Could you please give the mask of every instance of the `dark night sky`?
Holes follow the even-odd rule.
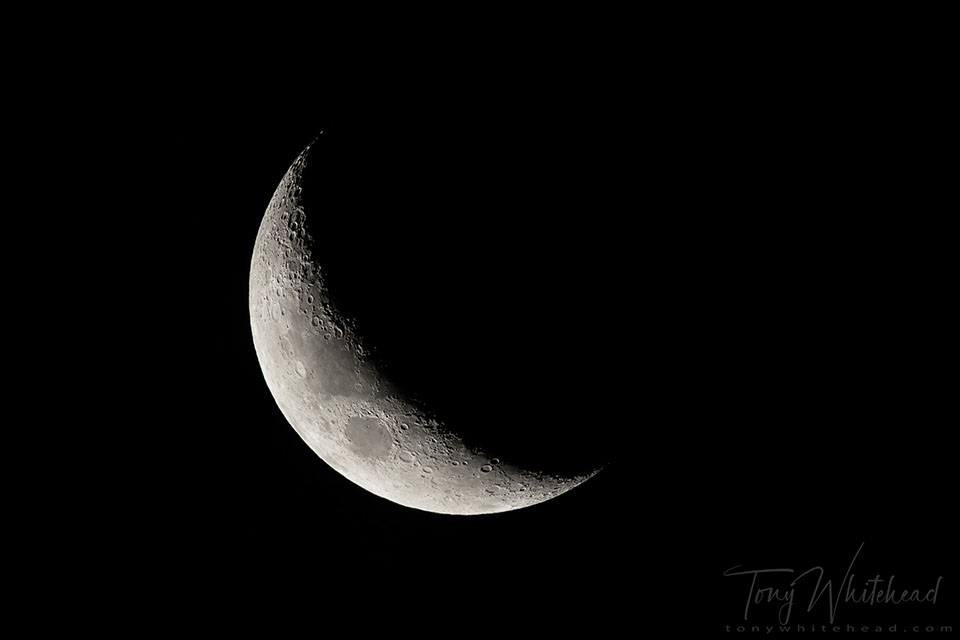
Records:
[[[896,125],[885,78],[803,73],[813,61],[743,57],[723,62],[708,56],[635,77],[613,67],[492,78],[463,71],[337,86],[322,78],[272,86],[203,76],[188,85],[173,78],[142,100],[152,108],[110,150],[135,192],[121,249],[93,258],[129,274],[111,285],[134,298],[123,311],[150,323],[118,333],[150,354],[148,372],[130,384],[129,405],[144,425],[142,454],[117,456],[143,481],[109,489],[122,504],[138,504],[123,526],[131,580],[159,583],[171,616],[185,609],[222,610],[225,618],[283,603],[324,618],[333,615],[417,634],[429,620],[438,633],[491,637],[503,626],[540,635],[580,633],[596,637],[686,624],[703,636],[737,621],[742,594],[720,575],[732,565],[843,565],[865,540],[865,568],[921,584],[950,571],[954,534],[947,485],[952,460],[945,406],[952,345],[946,234],[926,213],[944,209],[936,192],[945,175],[924,147],[930,123],[908,118]],[[357,148],[356,203],[341,194],[333,231],[386,277],[384,293],[398,294],[426,246],[442,252],[434,298],[421,295],[422,312],[441,311],[466,269],[476,278],[490,265],[483,312],[515,318],[498,366],[471,367],[477,343],[445,362],[494,400],[505,417],[529,413],[530,393],[543,401],[559,435],[608,452],[614,463],[590,482],[546,504],[496,516],[461,518],[412,511],[369,494],[326,467],[285,422],[263,381],[250,335],[246,293],[250,256],[262,213],[288,165],[321,131]],[[413,267],[395,268],[394,233],[412,242]],[[957,603],[952,581],[943,595]]]

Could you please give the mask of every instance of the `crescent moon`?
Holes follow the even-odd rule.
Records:
[[[381,374],[371,349],[358,334],[356,322],[339,311],[332,298],[321,255],[315,255],[314,236],[322,226],[321,214],[304,208],[303,195],[304,174],[314,143],[304,150],[285,173],[264,214],[252,256],[249,285],[249,308],[253,341],[265,380],[282,414],[311,449],[332,468],[357,485],[381,497],[407,507],[444,514],[473,515],[508,511],[541,503],[574,488],[599,471],[561,475],[512,463],[506,455],[465,442],[455,425],[433,414],[417,400],[404,394]]]

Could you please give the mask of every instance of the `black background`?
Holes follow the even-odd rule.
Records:
[[[126,300],[110,340],[141,352],[146,371],[129,382],[127,414],[141,426],[115,457],[135,481],[105,480],[111,530],[106,542],[128,561],[119,584],[151,584],[149,599],[167,622],[198,613],[213,630],[263,613],[276,625],[306,613],[305,632],[320,633],[334,620],[388,631],[476,636],[640,633],[652,629],[710,634],[740,621],[745,585],[721,573],[732,566],[824,566],[839,579],[860,543],[863,575],[878,573],[921,587],[945,575],[937,607],[865,613],[848,604],[839,621],[947,623],[956,603],[949,403],[955,350],[947,180],[943,145],[945,95],[936,74],[894,56],[814,56],[802,46],[780,52],[728,42],[722,47],[635,59],[615,50],[601,63],[584,63],[579,55],[551,57],[552,64],[431,59],[430,69],[379,69],[345,83],[328,75],[337,63],[262,82],[244,73],[226,79],[216,64],[184,75],[163,70],[123,106],[143,115],[121,126],[108,154],[130,192],[121,249],[94,256]],[[431,289],[412,293],[424,315],[422,347],[492,399],[478,411],[526,417],[534,394],[562,438],[611,456],[611,466],[583,486],[537,507],[487,517],[448,517],[405,509],[361,490],[322,463],[285,422],[263,382],[250,335],[247,296],[250,254],[263,211],[288,165],[317,136],[350,157],[356,200],[339,193],[333,231],[344,238],[344,256],[365,256],[360,281],[397,303],[411,274],[432,274]],[[483,313],[515,319],[503,343],[477,332],[476,297]],[[457,321],[479,338],[445,349]]]

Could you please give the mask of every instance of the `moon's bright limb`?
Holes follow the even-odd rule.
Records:
[[[315,453],[345,477],[374,494],[412,508],[447,514],[478,514],[500,512],[540,503],[575,487],[595,473],[560,476],[518,467],[498,458],[498,451],[486,451],[466,445],[453,424],[447,424],[401,393],[380,375],[375,362],[350,318],[343,317],[331,300],[322,255],[314,255],[313,235],[321,231],[323,212],[304,210],[302,194],[304,170],[312,149],[308,147],[289,168],[268,205],[257,237],[251,264],[249,301],[253,339],[266,382],[284,416]]]

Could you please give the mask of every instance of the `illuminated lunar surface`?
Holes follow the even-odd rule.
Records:
[[[342,316],[331,299],[322,255],[314,255],[313,235],[321,231],[323,212],[304,209],[303,188],[319,188],[303,182],[303,173],[315,144],[300,155],[286,173],[267,208],[255,244],[250,273],[249,304],[253,339],[265,380],[282,413],[311,449],[340,474],[372,493],[405,506],[438,513],[467,515],[501,512],[537,504],[561,494],[585,481],[596,472],[557,475],[508,463],[502,453],[464,442],[455,424],[448,424],[383,378],[379,372],[372,346],[365,344],[353,319]]]

